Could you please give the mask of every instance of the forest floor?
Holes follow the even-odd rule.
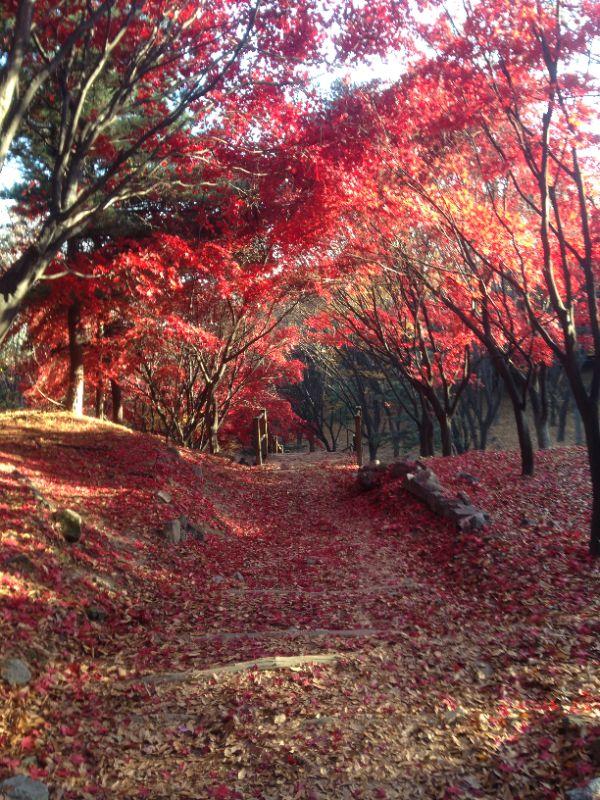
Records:
[[[460,536],[392,483],[370,493],[356,492],[353,465],[346,456],[282,456],[261,470],[165,447],[160,441],[110,424],[55,415],[22,413],[0,416],[0,656],[25,659],[33,679],[21,689],[0,683],[0,778],[24,772],[50,786],[52,800],[191,800],[408,798],[557,798],[600,773],[600,567],[586,555],[589,487],[583,450],[573,447],[540,454],[536,477],[522,479],[516,453],[470,453],[456,458],[431,460],[443,483],[466,491],[493,516],[489,531]],[[170,545],[156,533],[163,522],[182,514],[206,530],[206,540]],[[80,511],[86,523],[79,543],[66,544],[51,516],[54,506]],[[456,476],[465,468],[481,482],[467,487]],[[222,668],[247,661],[257,662],[253,668]],[[307,663],[274,658],[308,655]]]

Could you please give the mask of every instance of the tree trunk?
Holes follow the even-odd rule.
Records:
[[[111,380],[112,412],[112,422],[122,425],[124,417],[123,409],[122,388],[115,380]]]
[[[556,433],[557,442],[561,443],[565,442],[566,436],[566,429],[569,409],[571,401],[570,394],[567,394],[561,403],[558,413],[557,428],[557,435]]]
[[[521,460],[521,473],[524,477],[533,475],[535,463],[533,446],[528,424],[524,412],[524,403],[519,396],[519,392],[509,366],[506,362],[502,354],[496,351],[489,351],[493,364],[503,382],[512,404],[517,430]]]
[[[95,416],[99,419],[104,419],[105,415],[105,397],[104,386],[102,380],[96,385],[95,402]]]
[[[596,557],[600,556],[600,422],[598,408],[596,404],[590,401],[589,408],[585,409],[581,415],[585,433],[592,486],[592,507],[590,541],[590,554]]]
[[[421,395],[421,407],[422,411],[421,418],[419,425],[420,455],[426,457],[434,455],[434,427],[427,401]]]
[[[379,446],[378,442],[373,440],[374,439],[369,438],[367,443],[369,452],[370,461],[376,461],[378,452]]]
[[[219,453],[220,449],[218,438],[219,424],[219,411],[217,401],[213,399],[210,406],[208,425],[209,431],[209,452],[214,455]]]
[[[521,471],[523,476],[530,476],[534,474],[535,461],[534,460],[534,451],[530,432],[526,417],[520,401],[511,397],[517,430],[519,444],[521,457]]]
[[[541,451],[549,448],[551,443],[548,421],[549,413],[546,385],[546,369],[543,364],[539,369],[535,384],[530,387],[530,395],[538,446]]]
[[[442,456],[451,456],[453,451],[453,441],[449,416],[444,412],[440,412],[437,416],[436,414],[440,430],[442,451]]]
[[[81,321],[81,305],[79,300],[75,300],[69,307],[67,315],[69,342],[69,382],[67,396],[67,409],[77,416],[83,416],[84,386],[84,364],[83,360],[84,350],[84,333]]]

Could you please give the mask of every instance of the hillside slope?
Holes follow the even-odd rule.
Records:
[[[494,518],[489,532],[461,537],[390,483],[376,492],[357,494],[350,462],[342,457],[282,457],[264,469],[248,468],[166,447],[156,439],[92,420],[74,421],[68,416],[21,413],[0,417],[0,642],[0,656],[26,659],[34,675],[26,687],[0,686],[0,776],[26,772],[50,785],[53,798],[162,799],[244,798],[555,798],[600,771],[599,568],[586,557],[587,478],[583,450],[571,449],[542,454],[536,478],[518,478],[516,454],[470,454],[454,459],[434,459],[435,469],[447,484],[468,491]],[[183,514],[205,533],[205,540],[170,545],[157,533],[165,522]],[[69,507],[85,519],[81,541],[68,545],[53,518],[53,509]],[[258,669],[222,670],[224,666],[262,657],[316,655],[322,663],[260,662]],[[464,467],[480,479],[476,487],[462,486],[456,475]]]

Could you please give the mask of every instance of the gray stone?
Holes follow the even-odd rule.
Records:
[[[172,498],[171,494],[165,490],[161,490],[156,493],[157,498],[168,505],[171,502]]]
[[[70,543],[75,543],[80,540],[82,532],[82,518],[78,513],[70,509],[58,509],[53,516],[54,520],[59,523],[64,539]]]
[[[4,795],[10,800],[48,800],[49,796],[48,789],[44,783],[33,779],[25,775],[17,775],[0,782],[0,793]]]
[[[566,793],[568,800],[600,800],[600,778],[595,778],[588,783],[587,786],[570,790]]]
[[[378,488],[382,485],[385,474],[387,470],[387,466],[380,463],[369,462],[370,463],[359,468],[357,475],[358,486],[364,491],[369,491],[373,489]]]
[[[181,542],[182,538],[180,519],[173,519],[164,524],[163,531],[163,535],[165,540],[173,544],[177,544]]]
[[[204,541],[205,537],[205,533],[203,529],[191,522],[184,514],[179,517],[180,529],[180,541],[184,541],[190,538],[200,541]]]
[[[31,671],[27,663],[21,659],[17,658],[6,658],[0,664],[0,675],[4,681],[13,686],[26,686],[30,681],[32,676]]]
[[[241,572],[237,571],[236,571],[233,576],[234,579],[239,582],[245,582],[244,576],[243,576]]]
[[[405,478],[408,474],[416,472],[419,468],[417,462],[406,460],[403,460],[394,462],[389,466],[388,471],[391,479]]]
[[[476,676],[478,681],[483,683],[488,681],[494,676],[494,671],[491,665],[486,662],[481,662],[476,665]]]
[[[217,575],[213,576],[212,581],[213,583],[218,585],[222,583],[226,579],[221,575]]]
[[[464,481],[469,483],[472,485],[476,485],[480,482],[478,478],[467,472],[462,470],[457,473],[457,478]]]
[[[30,575],[35,572],[35,565],[27,555],[20,553],[9,558],[4,562],[7,569],[17,572],[23,575]]]
[[[457,498],[461,500],[465,505],[471,505],[472,502],[470,497],[467,493],[463,491],[459,491],[457,494]]]
[[[103,622],[107,619],[107,613],[105,609],[100,606],[89,606],[86,610],[86,616],[90,621]]]

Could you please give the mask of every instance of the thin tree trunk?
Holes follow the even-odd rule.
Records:
[[[453,451],[453,441],[450,420],[448,416],[445,412],[441,412],[436,414],[440,430],[442,453],[443,456],[451,456]]]
[[[84,333],[81,321],[81,304],[79,300],[75,300],[69,307],[67,314],[69,345],[69,382],[67,394],[67,409],[77,416],[83,416],[84,388]]]
[[[419,425],[420,455],[426,457],[434,455],[434,427],[427,400],[420,395],[422,413]]]
[[[112,412],[112,421],[118,424],[122,424],[124,417],[123,407],[122,388],[115,380],[111,380]]]
[[[521,461],[521,472],[523,476],[530,476],[534,474],[535,461],[534,456],[534,451],[528,424],[524,412],[524,403],[519,396],[519,392],[509,367],[501,353],[493,351],[490,354],[494,365],[503,382],[512,404],[519,442]]]
[[[597,406],[590,401],[590,405],[581,416],[585,433],[592,486],[592,507],[590,541],[590,553],[595,557],[600,556],[600,422]]]
[[[209,432],[209,451],[211,454],[215,454],[219,453],[220,449],[218,438],[219,424],[219,413],[217,401],[213,399],[210,404],[210,408],[208,424]]]
[[[530,387],[530,395],[538,446],[541,451],[549,448],[551,443],[548,422],[549,413],[546,386],[546,369],[543,364],[539,369],[535,384]]]
[[[105,396],[104,385],[102,381],[100,380],[96,387],[95,400],[95,416],[99,419],[104,419],[105,415]]]
[[[564,443],[566,438],[566,427],[568,418],[568,414],[571,402],[571,398],[569,392],[567,394],[561,403],[558,413],[557,434],[557,442]]]

